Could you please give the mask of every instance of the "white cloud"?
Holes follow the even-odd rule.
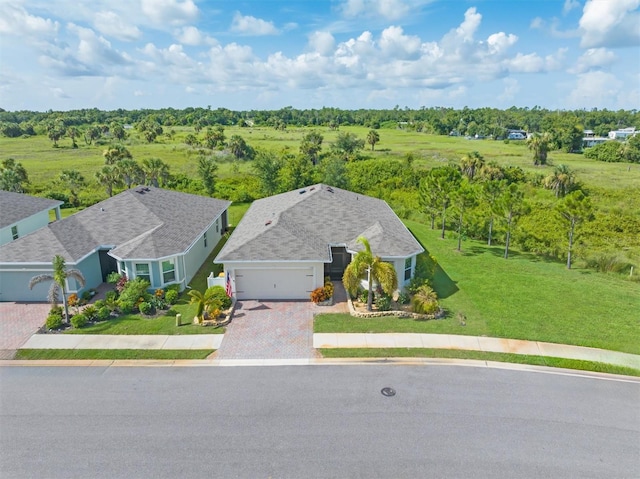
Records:
[[[568,98],[569,105],[574,108],[583,108],[587,106],[600,108],[613,105],[619,105],[621,100],[620,95],[624,90],[624,83],[612,74],[599,71],[578,74],[576,84]],[[630,104],[626,102],[624,108],[629,108]]]
[[[569,71],[571,73],[583,73],[591,70],[600,69],[614,63],[617,57],[613,52],[605,48],[596,48],[594,49],[589,49],[578,59],[576,63]]]
[[[421,42],[420,37],[414,36],[410,36],[404,35],[403,29],[401,27],[391,26],[382,31],[379,42],[379,45],[384,55],[398,59],[405,59],[413,57],[420,52]]]
[[[489,47],[489,53],[501,56],[507,52],[508,48],[515,44],[519,38],[513,34],[508,35],[503,32],[500,32],[490,35],[487,40],[487,43]]]
[[[545,24],[545,21],[540,17],[536,17],[531,21],[530,25],[530,29],[540,29],[544,28]]]
[[[567,14],[574,9],[579,8],[581,3],[577,0],[565,0],[563,7],[563,14]]]
[[[255,36],[274,35],[279,33],[279,30],[275,27],[273,23],[251,16],[243,16],[237,11],[233,19],[231,27],[232,32]]]
[[[367,17],[381,17],[387,20],[393,21],[402,18],[408,14],[410,9],[406,2],[402,0],[346,0],[340,7],[342,13],[346,18]]]
[[[187,45],[193,46],[206,45],[216,45],[218,42],[213,38],[207,35],[202,32],[197,28],[193,26],[187,26],[177,30],[174,35],[177,40],[181,43]]]
[[[582,34],[581,46],[586,48],[593,47],[615,47],[640,45],[640,12],[637,11],[640,6],[640,0],[619,0],[615,1],[587,0],[583,10],[583,14],[579,22],[580,30]]]
[[[58,87],[53,87],[49,89],[52,95],[56,98],[61,99],[66,99],[71,97],[66,93],[65,93],[63,89]]]
[[[194,22],[197,18],[199,13],[199,9],[192,0],[141,0],[141,5],[142,11],[155,25],[180,25]]]
[[[317,52],[323,55],[328,55],[333,51],[335,44],[335,40],[332,34],[328,32],[317,31],[312,33],[309,37],[309,46],[312,50]]]
[[[193,94],[197,93],[197,92],[196,88],[190,86],[186,86],[185,88],[185,92],[189,94]]]
[[[519,82],[515,79],[511,78],[504,78],[503,81],[504,89],[502,93],[499,97],[500,100],[505,101],[510,101],[515,99],[520,90]]]
[[[58,31],[59,27],[59,23],[50,19],[29,14],[23,7],[4,2],[0,3],[0,34],[18,35],[36,39],[40,37],[53,37]]]
[[[125,22],[117,13],[110,11],[101,11],[96,14],[93,23],[94,27],[101,33],[124,41],[131,41],[136,40],[141,37],[142,33],[136,26]]]

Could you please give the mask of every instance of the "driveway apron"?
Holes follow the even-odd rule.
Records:
[[[346,295],[341,284],[334,283],[336,305],[328,307],[318,306],[309,301],[238,301],[232,321],[227,328],[222,344],[215,354],[216,359],[303,359],[319,357],[313,346],[313,319],[315,314],[346,311]]]
[[[0,302],[0,359],[12,359],[17,351],[38,329],[44,325],[48,313],[51,306],[49,303],[30,303]]]

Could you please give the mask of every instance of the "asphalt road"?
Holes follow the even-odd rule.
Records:
[[[0,367],[0,478],[268,478],[457,478],[466,477],[517,478],[633,478],[640,477],[640,383],[517,371],[456,366],[424,366],[372,365],[367,366],[135,368]],[[381,389],[388,386],[397,390],[394,397],[383,397]]]

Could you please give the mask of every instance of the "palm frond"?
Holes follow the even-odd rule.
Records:
[[[59,298],[60,286],[54,280],[50,286],[47,297],[47,300],[52,304],[58,304],[59,300]]]
[[[85,286],[86,282],[84,277],[81,271],[77,269],[70,269],[66,271],[66,277],[75,279],[79,284],[81,288]]]
[[[42,275],[37,275],[31,278],[29,284],[29,289],[31,290],[36,285],[42,282],[47,281],[54,281],[54,277],[50,274],[40,274]]]

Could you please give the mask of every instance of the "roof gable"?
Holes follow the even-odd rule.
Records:
[[[41,212],[50,210],[63,204],[63,202],[46,198],[36,197],[24,194],[0,190],[0,229],[17,223],[22,220]]]

